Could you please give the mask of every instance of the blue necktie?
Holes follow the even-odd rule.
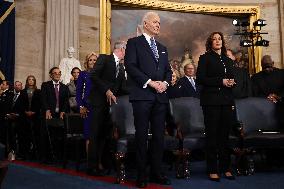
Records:
[[[196,91],[196,88],[194,79],[193,79],[191,76],[189,80],[191,84],[195,91]]]
[[[153,53],[157,62],[158,62],[159,56],[157,48],[155,41],[153,37],[151,37],[150,40],[151,43],[150,46]]]

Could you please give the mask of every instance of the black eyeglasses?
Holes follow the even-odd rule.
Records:
[[[61,75],[61,72],[58,73],[54,72],[51,74],[56,75]]]

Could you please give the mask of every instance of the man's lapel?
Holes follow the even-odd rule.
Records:
[[[56,98],[54,84],[53,86],[53,81],[51,81],[53,80],[49,81],[49,86],[51,93],[52,97],[55,98]]]
[[[152,58],[156,61],[156,60],[155,56],[148,43],[145,37],[143,36],[145,35],[141,35],[140,38],[140,40],[146,50],[147,51],[151,54]],[[158,50],[159,52],[159,49]]]
[[[156,43],[159,56],[158,62],[162,56],[163,53],[166,53],[162,50],[161,45],[157,40]]]

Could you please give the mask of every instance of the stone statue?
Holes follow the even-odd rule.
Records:
[[[61,79],[62,83],[66,84],[69,83],[72,78],[71,72],[74,67],[78,67],[81,71],[81,65],[79,61],[75,58],[73,57],[75,52],[75,51],[74,47],[69,47],[67,50],[68,56],[67,58],[63,58],[60,62],[59,67],[60,70],[62,75],[61,74]]]

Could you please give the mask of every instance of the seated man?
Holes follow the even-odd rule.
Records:
[[[199,87],[196,85],[195,80],[195,74],[196,72],[195,65],[191,63],[189,63],[184,66],[184,77],[180,78],[180,79],[177,84],[177,85],[179,89],[180,97],[192,97],[199,98]]]
[[[253,75],[251,79],[252,79],[253,96],[261,97],[265,97],[275,103],[281,100],[281,99],[284,95],[284,70],[274,67],[274,63],[270,55],[264,55],[261,61],[262,71]]]
[[[263,97],[275,103],[276,103],[277,113],[278,119],[281,126],[282,130],[284,130],[284,121],[283,117],[284,113],[284,105],[283,101],[284,93],[284,70],[274,67],[274,63],[270,55],[264,55],[261,61],[262,71],[253,75],[252,78],[253,95],[259,97]],[[283,162],[281,158],[283,157],[284,152],[283,150],[279,150],[269,149],[271,150],[267,150],[266,157],[267,162],[270,163],[274,164],[279,167],[278,163]]]
[[[52,151],[53,147],[57,147],[59,151],[63,151],[59,146],[63,144],[55,144],[51,140],[57,135],[63,136],[63,123],[64,113],[69,112],[68,103],[69,95],[69,91],[67,86],[60,82],[61,72],[58,67],[53,67],[49,72],[51,80],[43,83],[41,87],[41,99],[42,105],[43,119],[44,119],[41,132],[42,136],[41,147],[41,156],[42,160],[47,160],[46,154],[48,149],[46,147],[47,141],[49,140],[51,155],[54,155]]]

